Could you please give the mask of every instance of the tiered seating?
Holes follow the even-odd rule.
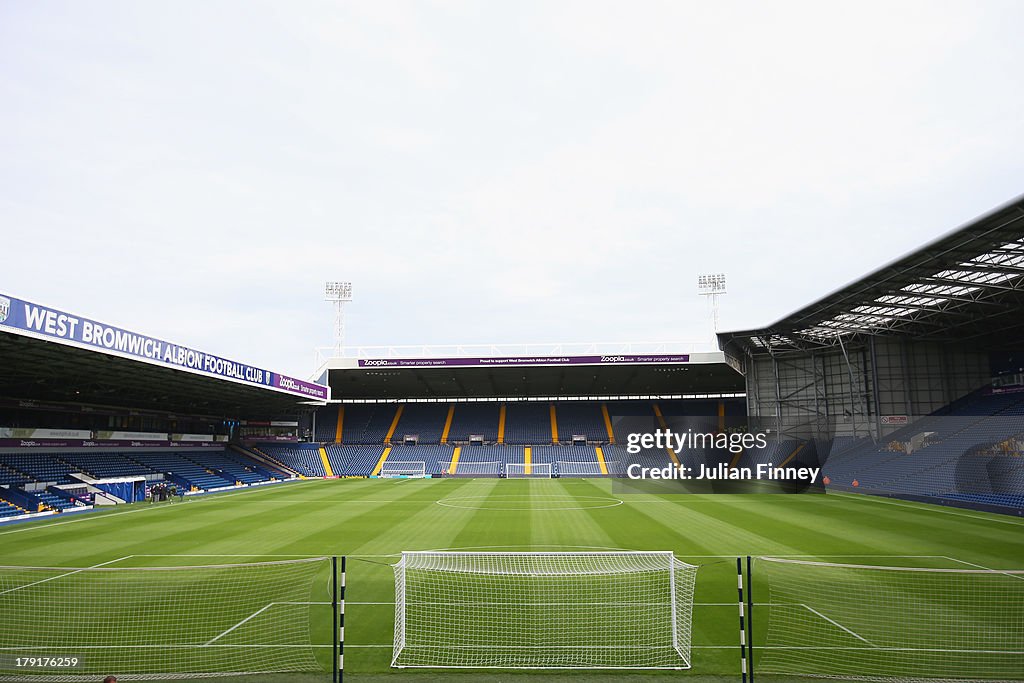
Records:
[[[1002,442],[1024,431],[1024,422],[1018,416],[1024,414],[1024,396],[973,394],[886,437],[886,446],[879,447],[865,440],[842,451],[833,448],[833,456],[825,463],[825,474],[839,487],[850,487],[855,479],[862,491],[1004,505],[1024,494],[1024,461],[1009,455],[986,454]],[[911,453],[888,450],[888,444],[894,442],[905,443],[922,432],[934,432],[926,445]]]
[[[376,444],[383,443],[394,417],[397,408],[396,404],[347,404],[345,411],[345,418],[343,438],[343,444]]]
[[[381,445],[363,445],[359,446],[327,445],[326,449],[331,467],[335,474],[341,476],[369,476],[383,453],[385,447]]]
[[[573,461],[596,462],[597,458],[595,447],[587,445],[561,445],[557,446],[535,446],[531,448],[532,463],[546,463],[553,464],[559,461]]]
[[[326,475],[319,453],[319,447],[315,445],[297,446],[290,446],[263,444],[259,448],[269,455],[300,474],[305,476],[316,477],[322,477]]]
[[[191,485],[204,490],[234,485],[236,481],[221,476],[198,464],[191,458],[196,456],[197,452],[150,451],[133,453],[134,459],[156,471],[184,480]]]
[[[440,442],[450,405],[443,403],[409,403],[404,406],[403,411],[392,439],[392,443],[401,444],[405,435],[418,435],[418,442],[422,444],[434,444]]]
[[[494,402],[483,402],[479,403],[456,403],[448,439],[449,443],[468,442],[471,435],[481,435],[485,442],[492,443],[497,441],[500,410],[501,404]]]
[[[69,476],[73,472],[82,471],[82,468],[74,467],[60,460],[58,454],[38,452],[29,452],[9,453],[0,455],[0,460],[12,469],[23,473],[40,482],[70,483],[73,479]]]
[[[486,475],[499,475],[504,469],[504,464],[510,462],[520,463],[524,461],[524,447],[515,445],[468,445],[461,447],[459,460],[456,470],[456,474],[469,475],[473,474]],[[499,463],[496,467],[490,463]]]
[[[89,452],[87,453],[63,453],[59,456],[61,460],[97,478],[115,477],[153,474],[153,469],[132,460],[127,453],[99,452]]]
[[[550,404],[546,402],[511,402],[506,405],[506,420],[504,438],[504,443],[513,444],[551,444]]]
[[[36,491],[31,494],[49,508],[61,510],[74,507],[74,504],[69,500],[61,496],[49,491]]]
[[[215,471],[223,478],[247,484],[264,482],[270,479],[269,475],[261,472],[253,465],[242,465],[234,459],[229,457],[225,451],[202,451],[193,454],[193,459],[206,469]]]
[[[556,410],[559,438],[562,443],[570,443],[573,435],[584,435],[587,441],[608,442],[608,435],[601,408],[601,404],[596,402],[567,402],[556,403]]]
[[[314,436],[314,440],[318,442],[334,442],[336,437],[337,424],[338,418],[338,405],[328,405],[326,408],[316,411],[316,430]]]
[[[445,469],[452,458],[454,447],[449,445],[437,445],[411,446],[397,445],[392,447],[387,462],[416,461],[424,461],[425,473],[430,474],[439,474]]]
[[[24,511],[0,499],[0,519],[25,514]]]
[[[1,462],[0,463],[0,485],[20,486],[33,481],[31,477],[21,473]],[[6,456],[0,455],[0,462]]]
[[[633,455],[628,453],[625,446],[619,445],[605,445],[602,449],[607,463],[617,463],[619,467],[623,469],[634,462],[646,468],[662,468],[672,463],[667,451],[661,450],[643,451],[639,454]]]
[[[552,404],[546,401],[515,401],[506,403],[481,401],[481,402],[380,404],[345,404],[342,443],[348,445],[383,444],[400,404],[403,412],[390,441],[400,444],[405,435],[417,434],[419,445],[440,443],[449,407],[454,406],[453,417],[446,443],[467,443],[471,435],[480,435],[486,443],[497,443],[501,411],[504,404],[506,413],[504,443],[528,445],[552,444],[550,410]],[[555,401],[559,443],[570,442],[573,435],[584,435],[589,442],[608,442],[608,432],[602,411],[602,403],[597,401]],[[705,431],[718,429],[720,404],[724,403],[726,418],[745,415],[745,405],[741,398],[723,401],[714,400],[657,402],[664,416],[671,420],[673,427],[688,426]],[[627,400],[606,402],[610,417],[634,417],[647,419],[656,428],[654,402],[647,400]],[[337,404],[319,408],[316,418],[316,441],[330,444],[335,440],[338,409]]]
[[[223,453],[224,457],[246,468],[250,468],[261,474],[267,479],[288,479],[292,477],[291,473],[286,472],[278,466],[259,460],[244,453],[228,448]]]

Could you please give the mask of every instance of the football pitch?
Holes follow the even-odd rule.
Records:
[[[166,591],[180,606],[181,622],[142,621],[129,633],[107,613],[105,602],[132,598],[110,571],[110,594],[83,594],[81,568],[187,567],[346,556],[345,673],[352,680],[553,680],[630,680],[670,674],[696,681],[739,680],[736,558],[751,555],[845,564],[946,569],[1024,569],[1024,519],[858,495],[619,495],[610,480],[356,479],[305,481],[191,498],[181,503],[138,504],[0,528],[0,546],[7,575],[16,575],[16,567],[50,567],[39,582],[53,598],[66,586],[65,602],[29,606],[15,600],[31,580],[18,575],[0,595],[5,615],[4,640],[30,625],[9,615],[35,607],[34,645],[47,643],[45,632],[61,629],[68,620],[86,620],[95,650],[83,648],[86,657],[101,657],[104,644],[136,645],[143,654],[152,643],[252,646],[277,630],[312,628],[315,659],[329,671],[332,633],[328,560],[308,564],[314,589],[298,588],[300,598],[267,605],[263,584],[240,577],[224,589],[230,610],[206,604],[209,582],[189,571],[147,574],[147,581],[167,584]],[[390,668],[395,605],[393,565],[404,550],[550,551],[670,550],[682,561],[698,566],[692,625],[692,669],[682,672],[469,672]],[[767,631],[768,590],[763,572],[754,571],[754,645],[758,658],[772,651]],[[841,646],[852,637],[868,642],[843,620],[803,614],[812,636],[836,625],[835,642]],[[955,599],[943,604],[940,590],[931,607],[947,611],[951,625],[971,607]],[[995,655],[999,666],[1024,658],[1012,648]],[[265,676],[250,680],[324,680],[324,676]],[[882,625],[889,618],[883,612],[874,618]],[[1020,584],[1021,576],[1002,575]]]

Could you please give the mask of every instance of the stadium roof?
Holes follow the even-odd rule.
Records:
[[[720,347],[732,353],[739,350],[756,355],[808,350],[856,341],[873,336],[901,336],[923,341],[965,342],[992,349],[1018,347],[1024,339],[1024,197],[1020,196],[766,327],[718,334]]]
[[[333,400],[368,400],[539,399],[551,397],[596,397],[615,398],[657,396],[733,395],[744,392],[743,377],[728,365],[723,353],[681,353],[676,348],[644,349],[637,345],[618,345],[619,352],[602,353],[602,345],[552,345],[535,355],[474,355],[474,351],[508,350],[512,347],[459,347],[459,355],[431,356],[429,346],[418,355],[409,354],[409,348],[398,350],[399,356],[363,358],[336,358],[328,360],[322,368],[321,382],[330,383]],[[551,352],[555,347],[564,353],[557,355]]]
[[[0,386],[0,396],[24,400],[83,404],[162,412],[169,414],[237,419],[269,419],[295,415],[302,410],[301,399],[286,394],[127,359],[112,355],[70,347],[0,331],[0,357],[5,360]]]
[[[323,401],[329,395],[326,387],[258,368],[8,296],[0,295],[0,356],[3,360],[3,370],[0,374],[0,397],[27,401],[62,402],[164,412],[169,414],[237,419],[270,419],[298,414],[311,399]]]

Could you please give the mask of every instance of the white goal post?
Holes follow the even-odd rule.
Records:
[[[423,551],[405,552],[395,566],[395,627],[392,667],[548,669],[686,669],[690,667],[691,626],[696,568],[677,559],[671,551],[573,552],[467,552]]]
[[[451,461],[438,461],[442,471],[447,476],[458,477],[460,476],[471,477],[477,476],[482,477],[498,477],[501,472],[502,461],[470,461],[460,460],[456,463],[454,473],[452,470],[452,465]]]
[[[385,461],[379,474],[380,478],[424,478],[426,475],[424,461]]]
[[[550,463],[534,463],[530,464],[522,463],[506,463],[505,468],[506,478],[552,478],[552,467]]]
[[[607,461],[605,464],[605,472],[601,472],[601,467],[599,461],[558,461],[557,464],[558,473],[560,477],[588,477],[617,476],[618,470],[618,461]]]

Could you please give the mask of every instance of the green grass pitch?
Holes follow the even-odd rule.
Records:
[[[693,624],[693,668],[687,672],[667,672],[694,681],[738,680],[739,665],[735,557],[749,555],[793,556],[834,562],[950,568],[1024,569],[1024,519],[856,495],[618,495],[609,480],[428,479],[424,480],[314,480],[192,498],[183,503],[142,504],[0,528],[1,563],[8,566],[125,567],[219,564],[330,555],[349,556],[346,622],[346,674],[353,680],[554,680],[645,680],[666,672],[600,674],[495,672],[469,673],[389,669],[393,621],[393,575],[389,566],[402,550],[600,550],[615,549],[671,550],[683,561],[699,565]],[[314,633],[323,643],[330,643],[330,608],[314,610]],[[755,646],[763,644],[765,624],[755,621]],[[254,680],[325,680],[321,677],[263,677]],[[327,667],[331,650],[322,647],[317,654]],[[755,576],[755,599],[765,599]],[[84,614],[103,607],[79,606]],[[222,629],[210,623],[211,637]]]

